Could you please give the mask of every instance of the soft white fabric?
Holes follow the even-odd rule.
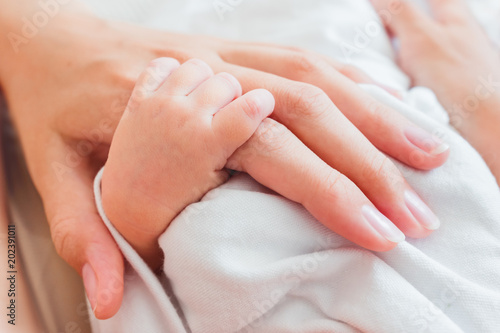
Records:
[[[415,171],[398,164],[409,182],[441,219],[442,228],[424,240],[408,240],[389,253],[374,253],[362,249],[326,229],[299,206],[262,187],[245,175],[239,175],[205,196],[202,202],[191,205],[175,220],[159,241],[165,255],[164,276],[157,278],[102,215],[128,260],[124,302],[117,316],[107,321],[92,321],[94,332],[315,332],[500,332],[500,192],[495,180],[479,155],[447,125],[448,118],[431,91],[418,87],[406,93],[403,103],[376,87],[365,85],[364,89],[431,132],[444,138],[451,145],[450,159],[444,166],[430,172]],[[379,22],[367,1],[329,0],[304,1],[264,0],[220,1],[237,5],[221,19],[214,10],[212,1],[190,0],[129,2],[120,3],[121,18],[133,20],[134,5],[141,16],[134,20],[159,28],[192,33],[203,33],[244,40],[261,40],[305,47],[357,65],[380,81],[405,91],[409,80],[394,65],[389,41],[383,32],[371,38],[368,45],[347,59],[340,45],[347,43],[353,46],[359,29],[365,29],[367,22]],[[471,5],[493,38],[499,36],[498,16],[500,5],[497,1],[470,1]],[[95,186],[97,203],[102,214],[99,191],[100,174]],[[103,5],[100,1],[100,14],[110,17]]]

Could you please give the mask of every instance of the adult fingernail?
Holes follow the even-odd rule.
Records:
[[[372,226],[378,233],[388,240],[394,243],[399,243],[405,240],[405,235],[386,217],[375,208],[366,204],[362,209],[363,216]]]
[[[450,146],[437,137],[433,136],[424,130],[420,128],[416,127],[410,127],[404,132],[407,139],[415,146],[421,150],[429,154],[436,156],[446,152],[450,149]]]
[[[423,227],[429,230],[437,230],[440,226],[440,222],[438,218],[431,210],[419,197],[416,193],[410,190],[407,190],[404,195],[405,201],[408,208],[412,214]]]
[[[94,314],[97,307],[98,283],[97,277],[94,271],[88,263],[83,266],[82,271],[82,275],[83,281],[87,296],[91,305]]]

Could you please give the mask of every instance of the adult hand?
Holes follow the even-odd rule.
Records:
[[[464,0],[429,0],[433,18],[408,1],[399,1],[400,9],[398,14],[391,17],[386,15],[382,16],[390,33],[401,41],[398,56],[400,66],[410,77],[415,85],[426,86],[435,92],[439,100],[449,113],[451,123],[482,155],[499,182],[500,180],[500,164],[498,127],[500,123],[500,54],[471,13]],[[371,0],[377,11],[381,12],[393,5],[391,0]]]
[[[373,209],[365,210],[364,206],[376,207],[410,237],[424,237],[440,224],[435,217],[413,192],[395,166],[378,149],[413,167],[426,170],[439,166],[446,160],[448,153],[446,146],[412,124],[394,111],[365,94],[352,80],[341,73],[346,70],[333,61],[305,52],[281,47],[231,42],[213,38],[189,36],[156,31],[122,23],[109,23],[82,12],[59,13],[50,24],[26,45],[21,45],[18,55],[8,47],[0,70],[1,80],[24,149],[31,174],[44,202],[55,246],[61,256],[82,274],[89,298],[93,300],[97,318],[109,318],[118,311],[123,291],[123,262],[119,250],[96,212],[91,189],[93,177],[106,158],[112,136],[138,75],[151,59],[164,56],[173,57],[183,62],[191,58],[203,59],[217,72],[225,71],[234,75],[242,84],[244,92],[257,88],[264,88],[272,92],[277,102],[273,120],[265,122],[262,129],[234,157],[229,167],[246,171],[267,186],[302,204],[326,226],[365,247],[380,251],[388,250],[397,245],[384,237],[392,230],[388,222]],[[17,31],[20,27],[11,25],[10,30]]]
[[[426,14],[410,1],[398,0],[399,6],[399,12],[393,16],[385,15],[381,16],[390,34],[399,39],[398,61],[400,66],[410,77],[415,85],[428,87],[435,92],[440,101],[450,114],[452,124],[467,137],[475,121],[465,121],[470,117],[474,118],[481,107],[488,102],[497,99],[500,94],[500,59],[498,51],[478,23],[463,0],[428,0],[433,16]],[[394,6],[394,0],[371,0],[377,12],[387,12],[387,8]]]

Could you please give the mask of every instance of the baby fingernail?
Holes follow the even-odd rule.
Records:
[[[365,205],[362,209],[362,213],[364,217],[372,226],[375,230],[385,238],[390,241],[394,243],[399,243],[405,240],[405,235],[387,218],[374,207],[369,205]]]
[[[90,264],[87,263],[83,266],[82,271],[82,275],[83,281],[87,296],[91,305],[94,314],[97,307],[98,280],[96,275]]]
[[[412,214],[423,227],[429,230],[437,230],[440,226],[440,222],[438,218],[431,210],[419,197],[414,191],[407,190],[404,196],[406,204],[408,208]]]
[[[274,97],[271,92],[265,89],[256,89],[256,93],[258,93],[256,96],[258,100],[259,104],[258,105],[267,109],[269,108],[271,111],[273,110],[275,105],[275,101]]]
[[[450,149],[449,145],[438,138],[433,136],[424,130],[420,128],[416,127],[410,127],[404,132],[407,139],[414,145],[418,148],[429,154],[436,156],[442,154]]]

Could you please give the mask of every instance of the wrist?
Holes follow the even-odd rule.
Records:
[[[471,91],[467,94],[462,94],[460,98],[455,98],[443,103],[443,105],[447,105],[447,109],[450,117],[451,124],[466,138],[477,131],[483,131],[488,128],[490,123],[495,123],[498,127],[498,119],[500,116],[500,80],[495,81],[490,78],[487,82],[485,79],[482,85],[476,87],[475,91]]]
[[[489,97],[481,101],[477,105],[474,109],[471,109],[469,117],[470,119],[466,120],[467,126],[464,126],[464,135],[467,136],[474,134],[484,135],[488,135],[493,133],[497,134],[500,123],[500,92],[493,94]]]
[[[163,254],[159,246],[158,238],[174,218],[175,214],[166,209],[159,208],[154,200],[150,200],[147,195],[137,190],[135,185],[127,181],[132,178],[124,174],[120,175],[120,171],[107,163],[103,173],[101,185],[102,195],[102,206],[107,218],[116,229],[137,252],[150,267],[155,270],[161,266]]]

